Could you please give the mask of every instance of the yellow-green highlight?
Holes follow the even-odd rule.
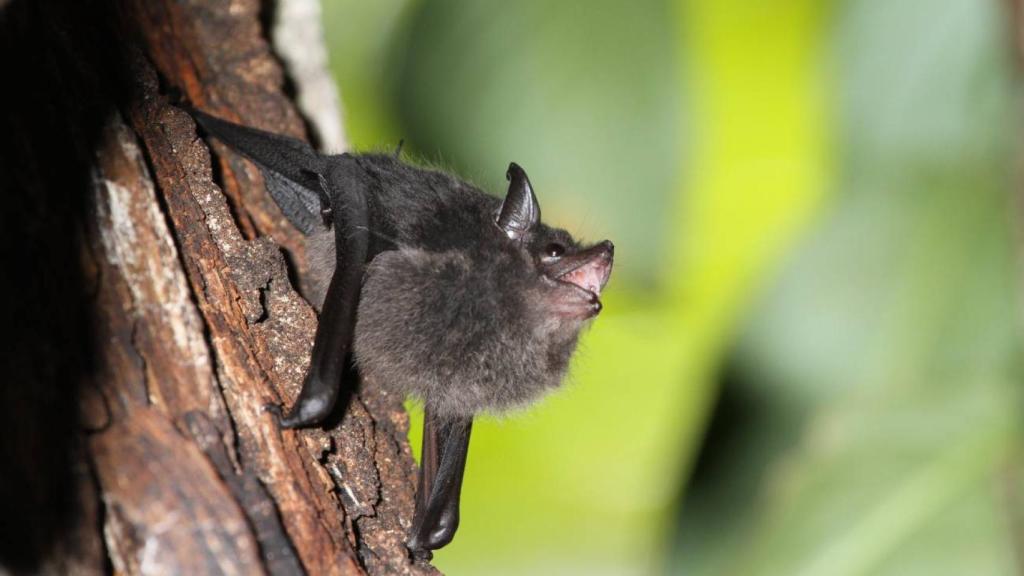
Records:
[[[693,133],[693,156],[680,159],[678,206],[665,213],[680,262],[667,266],[663,286],[655,297],[619,291],[613,281],[604,312],[584,339],[569,387],[530,412],[501,422],[483,421],[476,425],[464,491],[462,528],[456,541],[436,555],[436,565],[453,573],[649,573],[659,570],[666,543],[661,540],[715,395],[715,369],[750,299],[821,207],[831,170],[828,94],[820,63],[826,16],[818,2],[798,1],[764,7],[740,1],[679,3],[679,56],[694,107],[681,116],[699,123],[679,128]]]
[[[682,164],[686,192],[674,218],[683,224],[676,244],[683,259],[672,282],[678,314],[683,318],[682,333],[671,339],[687,344],[695,361],[688,375],[690,386],[705,392],[690,398],[689,446],[701,428],[714,390],[709,382],[738,321],[758,289],[770,278],[789,248],[819,212],[832,174],[830,98],[819,55],[825,52],[826,13],[819,1],[754,3],[735,1],[680,1],[680,53],[695,106],[685,117],[696,119],[694,157]]]

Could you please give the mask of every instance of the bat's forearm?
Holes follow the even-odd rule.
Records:
[[[280,420],[283,427],[300,427],[318,423],[328,416],[337,401],[355,330],[356,313],[369,246],[365,198],[360,190],[353,190],[348,201],[334,210],[336,220],[334,228],[335,243],[341,248],[336,250],[334,272],[324,299],[308,372],[300,394],[289,414]]]

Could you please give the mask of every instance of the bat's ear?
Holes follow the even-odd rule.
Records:
[[[496,223],[511,239],[518,239],[530,231],[540,220],[540,208],[526,173],[520,166],[513,162],[509,166],[506,176],[510,183],[507,194],[502,204]]]

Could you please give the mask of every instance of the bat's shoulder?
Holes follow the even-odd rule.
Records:
[[[393,154],[369,153],[362,153],[352,155],[364,170],[380,179],[383,183],[396,184],[403,184],[440,190],[450,190],[469,195],[486,195],[470,183],[445,167],[427,162],[397,157]]]
[[[394,232],[402,243],[434,250],[438,250],[479,245],[489,239],[496,211],[500,206],[500,200],[447,171],[434,167],[407,162],[390,154],[367,154],[350,155],[361,167],[364,179],[370,183],[367,192],[371,197],[371,209],[380,217],[375,220],[385,228]]]
[[[375,185],[374,195],[387,204],[393,202],[398,206],[407,207],[409,203],[423,204],[422,209],[444,211],[463,211],[467,214],[483,211],[489,212],[501,203],[498,199],[487,194],[472,184],[447,170],[434,166],[407,161],[391,154],[363,153],[352,156]]]

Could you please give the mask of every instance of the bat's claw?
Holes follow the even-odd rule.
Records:
[[[433,554],[431,550],[423,549],[416,549],[410,548],[410,552],[413,560],[416,563],[428,563],[433,559]]]
[[[280,428],[282,422],[283,416],[283,410],[281,405],[276,403],[267,403],[262,406],[262,411],[268,413],[273,416],[275,421]]]

